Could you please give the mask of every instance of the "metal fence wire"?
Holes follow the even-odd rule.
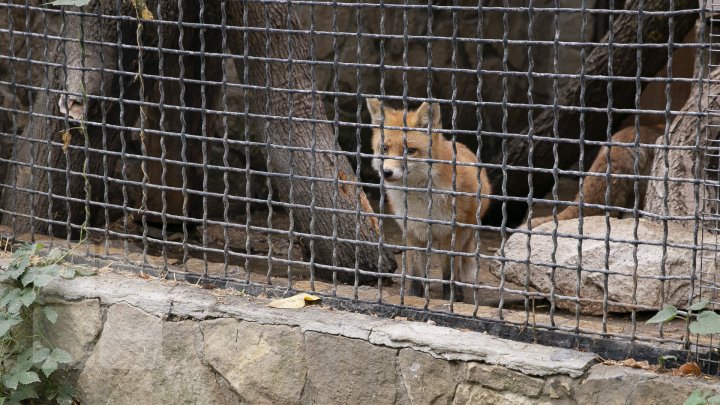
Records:
[[[720,177],[720,66],[716,50],[719,2],[632,0],[325,1],[305,0],[94,0],[78,6],[57,6],[38,0],[0,1],[0,232],[12,241],[44,240],[51,245],[76,246],[76,259],[99,258],[119,267],[216,286],[277,295],[306,291],[320,294],[327,305],[484,331],[509,338],[594,351],[606,358],[656,361],[665,354],[700,363],[708,373],[720,373],[717,336],[692,333],[680,318],[660,325],[645,322],[669,304],[683,310],[706,299],[710,309],[720,309],[718,272]]]

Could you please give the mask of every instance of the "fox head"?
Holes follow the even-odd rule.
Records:
[[[382,123],[386,127],[408,127],[407,131],[400,129],[384,129],[381,134],[380,128],[373,128],[373,134],[372,143],[374,154],[378,156],[373,159],[373,167],[384,176],[386,181],[395,182],[401,182],[405,173],[409,182],[415,183],[427,179],[428,171],[428,163],[419,161],[405,161],[401,158],[405,155],[409,158],[432,158],[429,152],[431,138],[434,146],[438,144],[441,134],[437,132],[428,135],[428,124],[433,129],[441,129],[440,106],[436,103],[429,104],[425,102],[415,110],[407,112],[406,125],[403,121],[403,111],[381,106],[380,100],[370,97],[366,101],[374,126]]]

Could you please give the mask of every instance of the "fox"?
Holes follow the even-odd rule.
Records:
[[[383,106],[377,98],[367,98],[366,103],[373,124],[394,127],[406,127],[402,116],[406,116],[407,130],[373,128],[372,145],[374,153],[373,168],[384,178],[385,190],[389,211],[394,214],[401,228],[405,225],[400,217],[408,216],[406,227],[407,245],[426,249],[429,237],[427,219],[450,223],[453,219],[452,193],[436,193],[435,190],[453,191],[453,172],[455,172],[455,192],[492,194],[490,183],[485,169],[477,166],[478,162],[476,155],[462,143],[456,142],[453,154],[453,142],[448,140],[439,132],[428,133],[428,126],[433,130],[442,129],[440,106],[436,103],[422,103],[417,109],[409,111],[395,109]],[[482,219],[488,211],[490,201],[486,196],[479,200],[475,196],[455,195],[455,228],[449,224],[431,224],[432,248],[449,251],[473,253],[475,249],[475,229],[460,224],[476,225],[478,217]],[[456,256],[454,261],[455,279],[465,283],[473,283],[476,265],[473,256]],[[408,251],[408,274],[428,278],[425,269],[427,254],[422,250]],[[443,297],[447,300],[463,301],[463,290],[453,283],[443,283]],[[451,264],[450,255],[442,254],[443,280],[451,280]],[[409,295],[423,296],[423,284],[417,280],[411,280]],[[427,195],[428,173],[432,179],[432,196]],[[455,162],[475,164],[474,166],[453,164],[453,158]],[[408,188],[419,188],[423,191],[409,191]],[[427,211],[431,197],[432,203],[431,212]],[[432,164],[420,159],[433,159]],[[456,242],[451,246],[453,232]],[[405,180],[407,188],[402,190]]]
[[[642,147],[637,155],[634,146],[603,146],[587,172],[594,173],[606,173],[608,165],[608,154],[611,167],[611,175],[621,174],[630,175],[634,174],[635,159],[638,158],[639,174],[647,176],[650,172],[654,153],[654,149]],[[620,178],[614,177],[610,179],[611,191],[610,198],[606,201],[607,182],[605,176],[590,176],[584,179],[582,190],[584,204],[596,204],[627,208],[631,208],[634,204],[635,199],[634,188],[634,180],[629,178]],[[658,138],[664,133],[665,125],[639,126],[639,139],[641,144],[654,144]],[[611,137],[611,143],[634,143],[636,134],[634,125],[620,130]],[[557,214],[557,220],[576,219],[579,215],[579,207],[575,205],[566,208]],[[600,215],[604,215],[605,210],[600,208],[583,207],[583,217]],[[553,220],[552,216],[532,218],[531,223],[532,228]],[[640,185],[640,205],[642,206],[648,181],[642,181]],[[610,211],[610,217],[619,217],[621,213],[616,211]],[[575,197],[574,203],[580,203],[580,192]]]

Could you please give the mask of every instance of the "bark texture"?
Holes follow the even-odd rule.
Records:
[[[693,181],[707,175],[707,180],[717,182],[718,153],[713,141],[720,137],[720,118],[715,114],[710,114],[706,117],[699,117],[692,115],[680,115],[671,124],[667,138],[658,138],[657,145],[670,147],[666,149],[658,149],[655,154],[650,176],[664,180],[650,180],[648,184],[644,210],[663,216],[678,216],[693,217],[704,212],[709,214],[718,212],[716,204],[718,193],[716,185],[694,185]],[[702,87],[695,84],[682,112],[689,113],[720,110],[720,100],[716,97],[708,97],[708,94],[720,94],[720,67],[710,72]],[[692,226],[696,222],[692,219],[679,222],[686,226]],[[696,147],[690,149],[680,149],[680,147]],[[698,99],[699,90],[703,95]],[[695,189],[704,186],[705,190]]]
[[[578,139],[580,134],[580,112],[573,110],[562,110],[546,109],[534,121],[534,136],[553,137],[557,125],[557,135],[561,140],[558,144],[558,166],[562,169],[568,169],[578,162],[579,148],[577,144],[563,143],[562,139]],[[643,16],[642,40],[637,36],[638,18],[636,14],[615,15],[612,27],[612,43],[668,43],[670,37],[669,18],[661,15]],[[635,77],[637,70],[637,49],[612,47],[612,72],[608,67],[610,56],[608,47],[599,47],[592,50],[586,60],[586,75],[621,76]],[[627,114],[615,113],[610,124],[607,113],[603,112],[586,112],[584,116],[584,132],[586,140],[602,141],[607,139],[607,128],[609,124],[614,133]],[[604,79],[584,79],[585,90],[584,105],[588,107],[608,108],[608,81]],[[618,109],[633,108],[636,85],[634,81],[612,81],[612,107]],[[642,51],[642,77],[653,77],[667,62],[667,48],[647,48]],[[507,139],[507,165],[527,167],[530,145],[526,138]],[[507,169],[507,196],[526,197],[529,191],[527,171]],[[533,168],[552,168],[554,164],[553,141],[537,141],[533,142]],[[581,79],[572,79],[562,88],[557,101],[558,106],[581,106]],[[694,12],[672,17],[672,37],[674,41],[681,41],[693,26],[697,16]],[[553,186],[552,174],[534,173],[532,179],[535,197],[543,197]],[[514,227],[521,221],[527,208],[527,203],[508,201],[507,206],[507,224]],[[643,11],[669,11],[670,2],[658,0],[643,1]],[[502,169],[489,169],[488,173],[496,193],[501,194],[503,179]],[[500,223],[502,200],[495,200],[491,208],[490,221]],[[674,10],[698,8],[698,2],[693,0],[674,1]],[[585,146],[586,163],[590,163],[599,149]],[[639,0],[630,0],[625,3],[625,10],[638,10]],[[494,159],[494,163],[502,163],[503,158],[501,153]],[[609,42],[609,32],[603,42]]]
[[[3,215],[2,225],[12,226],[15,234],[35,232],[60,236],[71,234],[76,237],[81,224],[98,210],[98,206],[90,203],[92,199],[99,200],[104,193],[102,177],[105,167],[112,167],[112,158],[104,161],[102,155],[88,149],[110,150],[117,149],[122,134],[98,124],[87,125],[87,136],[78,129],[79,123],[63,119],[58,107],[58,94],[48,92],[38,92],[32,105],[32,114],[20,138],[14,138],[13,160],[17,162],[8,169],[0,205],[10,213]],[[80,72],[78,68],[95,60],[94,68],[117,69],[119,57],[116,52],[88,44],[84,53],[77,42],[68,42],[60,45],[49,54],[49,59],[66,65],[67,69],[51,68],[48,73],[48,82],[42,84],[49,89],[71,88],[80,90],[83,83],[87,86],[84,92],[106,96],[117,94],[119,82],[105,72]],[[60,33],[70,38],[97,38],[110,42],[116,42],[116,28],[97,18],[68,15],[66,21],[67,30]],[[119,103],[98,103],[85,108],[86,121],[120,124]],[[116,14],[115,7],[107,2],[91,2],[86,11],[98,14]],[[123,56],[124,69],[132,69],[137,66],[136,57],[127,51]],[[124,122],[133,122],[137,116],[137,109],[127,105],[124,112]],[[126,91],[131,92],[137,86],[129,79],[122,78]],[[121,31],[134,36],[132,26]]]
[[[202,113],[204,91],[206,108],[221,109],[216,106],[220,85],[222,58],[206,55],[223,52],[221,28],[207,27],[201,34],[196,26],[144,23],[138,40],[138,22],[134,20],[110,20],[94,16],[111,15],[137,16],[133,2],[93,2],[81,10],[93,15],[67,15],[65,37],[85,39],[86,43],[68,42],[50,56],[51,60],[66,64],[69,68],[50,71],[49,89],[66,89],[69,95],[62,99],[62,110],[81,116],[87,124],[87,134],[71,128],[79,123],[62,119],[57,94],[41,93],[34,101],[33,112],[21,138],[15,141],[12,160],[20,162],[12,166],[7,176],[1,204],[10,214],[3,216],[3,224],[14,226],[16,233],[35,232],[63,235],[89,218],[96,218],[97,204],[107,192],[103,178],[113,166],[112,159],[104,159],[102,151],[119,151],[122,138],[130,133],[111,129],[98,123],[133,126],[140,115],[144,132],[136,134],[145,142],[145,154],[154,158],[163,154],[161,142],[165,144],[165,164],[150,160],[145,163],[147,193],[142,205],[147,220],[155,221],[165,205],[167,214],[184,215],[187,207],[191,217],[200,198],[193,198],[193,190],[201,189],[202,174],[198,168],[186,168],[188,201],[178,190],[165,190],[164,194],[158,186],[182,187],[182,161],[199,162],[200,150],[205,148],[212,116]],[[314,235],[304,241],[306,259],[314,258],[314,262],[373,271],[392,271],[396,267],[392,253],[375,245],[381,238],[377,220],[370,216],[372,209],[361,188],[341,182],[356,180],[347,158],[331,153],[339,149],[331,126],[296,121],[291,119],[324,119],[326,115],[318,95],[289,95],[282,91],[256,91],[249,94],[251,112],[275,116],[252,121],[255,140],[265,143],[332,151],[324,153],[296,152],[272,146],[264,150],[276,199],[289,203],[294,220],[294,231]],[[306,90],[314,86],[309,66],[272,62],[251,62],[248,84],[266,86],[266,65],[270,85],[276,88]],[[254,32],[249,37],[248,53],[254,56],[310,58],[306,36],[274,34],[269,39],[262,33]],[[298,28],[297,18],[287,5],[268,5],[266,14],[263,4],[250,4],[250,24],[257,27]],[[174,2],[162,0],[146,2],[149,10],[165,21],[199,22],[199,3],[195,1]],[[242,4],[229,2],[227,25],[244,26]],[[220,4],[206,2],[203,17],[206,23],[221,24]],[[123,86],[123,100],[134,99],[150,103],[141,110],[132,103],[104,102],[95,96],[118,97],[121,82]],[[238,55],[243,53],[243,38],[239,30],[229,30],[229,44]],[[109,69],[165,76],[170,80],[137,79],[133,74],[120,75],[106,73]],[[136,49],[88,43],[93,41],[158,47],[158,52],[143,48],[141,56]],[[330,182],[294,179],[274,174],[316,177]],[[343,281],[355,281],[354,272],[338,273]],[[205,80],[215,81],[202,87],[192,81],[203,78],[201,71],[203,67]],[[59,221],[50,230],[46,222],[37,218],[49,218]],[[181,57],[167,49],[194,51]],[[111,204],[120,204],[119,197],[108,192]],[[200,54],[200,35],[204,35],[205,54]],[[183,106],[183,113],[173,106]],[[167,132],[159,135],[152,130]]]
[[[295,231],[320,236],[303,239],[305,258],[314,257],[315,262],[352,268],[385,272],[392,271],[397,267],[392,252],[375,245],[381,237],[377,219],[368,215],[373,211],[361,188],[347,183],[357,180],[351,166],[345,157],[329,152],[292,151],[279,146],[301,147],[329,151],[340,150],[331,125],[323,123],[313,123],[293,119],[325,119],[326,115],[322,101],[317,94],[269,90],[250,90],[248,96],[250,113],[271,116],[250,118],[251,131],[256,141],[272,143],[269,147],[263,149],[270,173],[286,176],[272,176],[273,191],[283,201],[293,204],[291,208]],[[306,91],[314,88],[310,66],[276,61],[261,61],[250,59],[247,65],[249,85],[271,88]],[[248,57],[311,60],[306,38],[297,34],[277,33],[252,30],[248,34]],[[246,26],[243,20],[245,10],[251,28],[280,28],[299,29],[298,19],[285,3],[272,4],[228,2],[230,25]],[[233,53],[243,55],[243,33],[233,30],[230,45]],[[352,272],[336,272],[339,280],[352,282],[356,278]],[[236,61],[239,76],[243,77],[244,67],[240,61]],[[300,176],[315,177],[322,181],[293,178]]]

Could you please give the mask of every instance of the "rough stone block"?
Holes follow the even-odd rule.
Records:
[[[126,304],[115,304],[108,309],[103,331],[77,382],[78,399],[85,404],[127,404],[238,403],[237,397],[220,386],[214,373],[200,361],[195,349],[195,327],[192,321],[164,322]]]
[[[274,403],[291,404],[300,403],[303,387],[307,373],[301,332],[298,328],[276,325],[267,325],[230,319],[220,319],[202,322],[200,327],[203,337],[202,347],[205,361],[215,370],[224,377],[245,402],[256,404],[270,404]]]
[[[495,390],[512,392],[534,398],[539,396],[542,392],[544,381],[541,379],[532,377],[510,370],[500,366],[475,363],[468,363],[466,367],[466,380],[478,383],[484,386]]]
[[[664,237],[663,225],[640,218],[638,225],[638,240],[657,243],[657,245],[639,244],[635,253],[633,243],[623,242],[609,242],[609,255],[605,243],[606,234],[610,231],[610,238],[619,241],[632,239],[635,223],[633,219],[610,218],[610,230],[608,230],[603,215],[584,218],[582,258],[578,256],[578,219],[559,221],[558,226],[557,247],[551,235],[532,235],[530,242],[531,253],[530,260],[534,263],[554,263],[551,255],[555,254],[555,263],[561,266],[556,269],[553,280],[550,265],[530,264],[529,269],[530,285],[542,293],[549,293],[553,284],[557,295],[575,296],[578,280],[576,268],[580,263],[585,270],[603,270],[607,256],[609,269],[607,298],[611,301],[629,305],[609,305],[610,312],[630,312],[635,298],[638,305],[657,307],[662,304],[687,307],[690,294],[690,269],[698,253],[689,248],[667,247],[665,258],[662,245]],[[505,256],[514,261],[505,263],[504,270],[506,280],[523,285],[528,270],[527,259],[527,234],[516,233],[509,238],[505,246]],[[603,309],[604,288],[606,275],[602,273],[583,271],[580,278],[580,298],[585,300],[581,306],[581,312],[589,314],[601,314]],[[676,224],[669,224],[668,243],[693,246],[694,233]],[[575,311],[575,301],[555,300],[559,308]],[[552,233],[555,225],[550,222],[535,228],[538,232]],[[491,272],[499,277],[502,266],[496,260],[491,267]],[[710,263],[705,271],[712,274],[717,270]],[[658,280],[661,275],[673,278],[664,282]],[[699,289],[695,289],[693,300],[698,298]],[[661,272],[664,259],[665,273]],[[633,258],[637,254],[637,267]],[[637,275],[637,288],[633,283]]]
[[[698,378],[675,377],[653,373],[648,371],[624,367],[610,366],[600,364],[593,367],[587,377],[577,389],[575,399],[578,404],[600,404],[604,405],[637,404],[651,405],[682,404],[694,389],[698,389],[720,393],[720,386],[716,384],[710,384]]]
[[[402,382],[407,392],[411,404],[451,404],[456,388],[462,377],[462,365],[455,362],[449,362],[412,349],[402,349],[399,353],[399,363]]]
[[[50,323],[45,316],[38,312],[33,317],[37,335],[44,336],[48,342],[42,342],[45,346],[49,341],[50,346],[60,348],[69,352],[74,362],[66,367],[75,368],[81,367],[84,361],[90,356],[96,340],[102,329],[102,314],[99,301],[94,298],[77,302],[62,302],[46,304],[59,315],[55,323]]]
[[[303,395],[303,403],[312,404],[393,404],[396,400],[396,350],[375,346],[363,340],[351,339],[329,335],[307,332],[305,336],[305,355],[308,361],[308,370],[307,381]]]
[[[532,405],[536,403],[535,400],[519,395],[515,393],[496,391],[478,384],[463,383],[459,385],[456,391],[453,403],[455,405],[473,404],[494,405],[504,404],[523,405]]]

